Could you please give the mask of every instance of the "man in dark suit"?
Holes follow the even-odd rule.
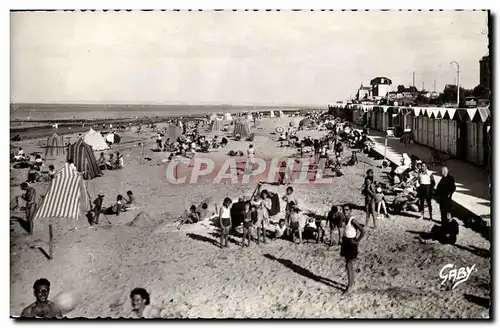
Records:
[[[451,210],[452,195],[456,190],[455,178],[449,174],[447,166],[443,166],[442,171],[442,177],[436,188],[436,195],[440,206],[441,218],[442,222],[444,222],[446,218],[448,212],[452,211]]]

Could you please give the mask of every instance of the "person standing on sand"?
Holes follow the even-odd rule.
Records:
[[[131,291],[130,296],[132,308],[131,315],[132,318],[144,318],[148,319],[155,318],[159,318],[161,314],[161,310],[154,306],[150,305],[150,295],[145,289],[141,288],[136,288]]]
[[[354,262],[358,255],[358,245],[364,236],[365,233],[363,228],[352,215],[350,205],[343,205],[344,218],[342,225],[342,241],[340,255],[346,259],[346,269],[348,277],[348,284],[344,294],[352,292],[355,283],[354,274]]]
[[[25,210],[26,215],[26,219],[29,225],[29,236],[33,235],[34,226],[33,221],[34,216],[36,209],[36,190],[32,187],[28,186],[27,182],[23,182],[20,186],[21,190],[25,192],[24,193],[21,197],[26,203]]]
[[[436,188],[436,193],[440,207],[441,217],[442,222],[444,222],[447,216],[447,213],[451,210],[452,196],[456,190],[456,186],[454,177],[450,175],[446,166],[442,166],[442,177],[438,184]]]
[[[50,282],[44,278],[36,280],[33,286],[34,294],[36,301],[30,305],[24,308],[20,316],[22,318],[62,318],[62,311],[58,308],[54,302],[47,300],[50,292]]]
[[[255,206],[251,206],[247,201],[245,204],[245,215],[243,221],[243,233],[242,240],[241,244],[242,248],[245,247],[245,239],[247,239],[248,243],[247,247],[249,247],[251,242],[252,227],[252,223],[254,219],[256,219],[257,214],[256,212],[256,208]]]
[[[376,228],[376,224],[375,199],[375,190],[373,184],[373,177],[371,176],[367,176],[362,187],[362,193],[365,197],[365,204],[366,222],[365,224],[367,227],[371,216],[373,217],[373,227]]]
[[[435,183],[434,177],[430,171],[429,172],[427,166],[424,162],[418,175],[418,180],[419,186],[418,193],[420,201],[420,205],[421,219],[424,219],[424,214],[425,202],[427,204],[431,222],[433,218],[432,209],[432,202],[431,204],[432,197],[432,193],[434,189]]]
[[[220,223],[221,231],[220,240],[221,248],[228,248],[228,239],[231,227],[232,227],[232,221],[230,213],[230,207],[232,203],[232,201],[230,198],[226,197],[223,202],[223,204],[219,212]]]
[[[338,245],[341,245],[342,237],[341,230],[342,222],[344,222],[345,218],[343,213],[342,212],[342,206],[332,205],[331,210],[328,212],[327,217],[327,221],[329,225],[330,231],[330,243],[329,247],[334,245],[334,239],[333,237],[335,228],[337,228],[338,234]]]

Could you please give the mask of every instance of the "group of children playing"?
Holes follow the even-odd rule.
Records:
[[[113,170],[120,169],[124,168],[124,162],[123,157],[118,151],[116,154],[116,158],[113,153],[109,153],[109,160],[106,159],[104,154],[102,151],[99,158],[97,162],[98,165],[101,170]]]
[[[90,214],[89,220],[92,226],[99,224],[99,220],[100,214],[109,215],[114,215],[119,216],[120,212],[124,212],[128,209],[135,204],[135,198],[132,191],[128,190],[126,194],[126,199],[121,194],[117,195],[116,202],[111,206],[103,210],[103,203],[105,195],[103,193],[99,193],[97,198],[93,201],[93,207],[89,214]]]

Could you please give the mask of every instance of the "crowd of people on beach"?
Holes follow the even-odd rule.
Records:
[[[403,154],[400,165],[392,166],[387,176],[389,182],[376,181],[373,168],[367,170],[360,190],[364,200],[365,223],[352,214],[353,204],[332,204],[327,212],[307,218],[305,205],[284,174],[280,173],[278,184],[287,185],[284,197],[264,188],[260,182],[251,198],[241,197],[234,201],[228,197],[224,198],[218,212],[211,211],[206,202],[197,207],[193,205],[180,219],[180,224],[192,224],[207,220],[215,220],[220,230],[220,248],[228,248],[231,234],[240,238],[239,246],[243,249],[250,247],[253,241],[258,245],[280,239],[299,244],[311,239],[323,243],[328,239],[329,247],[340,245],[340,255],[344,258],[348,281],[345,294],[354,290],[354,262],[358,256],[358,246],[364,237],[368,228],[377,228],[378,219],[390,219],[390,214],[400,214],[404,212],[417,212],[420,219],[424,219],[426,205],[429,213],[429,220],[433,220],[431,199],[437,197],[441,214],[441,224],[433,227],[429,233],[424,233],[418,238],[423,244],[435,241],[445,244],[455,244],[459,232],[458,224],[451,214],[451,198],[456,189],[455,181],[444,165],[441,171],[441,179],[437,186],[434,177],[426,163],[417,158]],[[283,145],[286,140],[286,147],[295,147],[297,151],[296,157],[312,156],[315,160],[326,159],[327,165],[338,177],[342,177],[342,167],[358,165],[358,152],[371,154],[373,146],[368,129],[358,130],[348,123],[335,119],[329,126],[329,133],[323,138],[304,137],[300,140],[293,129],[284,130],[277,139]],[[176,140],[164,139],[167,129],[157,129],[155,138],[158,151],[170,151],[169,161],[175,156],[193,157],[196,152],[207,152],[224,147],[229,143],[225,136],[220,139],[216,136],[211,139],[198,133],[199,123],[185,124],[177,122],[183,133]],[[62,313],[55,303],[49,300],[50,282],[43,278],[36,281],[33,288],[36,301],[22,311],[21,317],[62,317]],[[129,190],[124,198],[121,194],[116,196],[116,201],[109,207],[103,206],[105,194],[99,193],[89,213],[90,226],[98,225],[101,215],[119,215],[135,205],[135,195]],[[30,234],[33,230],[33,216],[36,209],[36,190],[27,184],[38,180],[35,170],[39,171],[44,161],[37,154],[31,163],[27,181],[20,184],[23,194],[16,198],[16,208],[19,197],[26,202],[26,216],[30,225]],[[132,310],[131,317],[142,318],[160,317],[162,310],[150,305],[150,294],[144,288],[134,288],[130,294]],[[98,164],[101,169],[111,170],[124,169],[123,156],[118,152],[106,159],[104,153],[99,154]],[[251,144],[247,150],[248,161],[252,161],[257,151]],[[330,118],[317,114],[311,118],[317,121],[319,126]],[[25,156],[21,148],[15,160],[25,162]],[[52,180],[55,175],[55,168],[50,164],[48,177]],[[280,215],[280,201],[285,202],[284,216]],[[344,157],[345,148],[351,148],[351,156]],[[76,170],[70,159],[69,163]]]

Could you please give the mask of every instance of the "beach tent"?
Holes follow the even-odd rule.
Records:
[[[210,118],[210,121],[214,121],[218,119],[218,117],[216,113],[214,113],[210,116],[209,120]]]
[[[59,156],[64,155],[66,151],[66,148],[64,144],[64,139],[62,136],[58,136],[55,132],[51,137],[48,138],[46,147],[45,156],[46,160],[48,157],[53,158]]]
[[[90,128],[90,130],[85,134],[84,138],[84,142],[91,146],[95,151],[99,151],[109,149],[109,147],[106,142],[105,140],[100,133]]]
[[[232,121],[233,119],[230,113],[226,113],[224,116],[224,120],[227,121]]]
[[[84,179],[92,179],[98,176],[103,175],[97,164],[97,162],[93,152],[92,147],[85,143],[80,137],[76,142],[68,147],[67,160],[72,159],[78,171],[83,173]]]
[[[279,115],[277,116],[282,117],[286,117],[282,110],[280,110],[279,113]]]
[[[250,125],[248,122],[242,121],[238,121],[234,123],[233,137],[234,137],[238,134],[243,138],[245,138],[249,136],[251,131],[250,129]]]
[[[270,113],[270,117],[273,118],[275,117],[274,111],[271,110]]]
[[[169,138],[170,140],[170,142],[175,142],[181,135],[182,137],[182,130],[179,126],[172,124],[168,126],[167,125],[165,136],[165,138]]]
[[[121,137],[117,134],[113,132],[106,136],[106,142],[110,144],[113,144],[120,143],[121,139]]]
[[[86,188],[83,182],[82,174],[70,168],[69,164],[65,163],[58,171],[56,175],[52,181],[48,191],[45,196],[41,205],[35,215],[34,220],[47,219],[73,219],[77,221],[80,209],[87,209],[88,200],[87,195]]]
[[[216,121],[212,121],[211,127],[211,131],[213,132],[222,131],[224,129],[224,125],[225,125],[223,120],[214,120]]]
[[[252,121],[253,121],[253,117],[252,113],[247,113],[246,118],[247,120]]]

